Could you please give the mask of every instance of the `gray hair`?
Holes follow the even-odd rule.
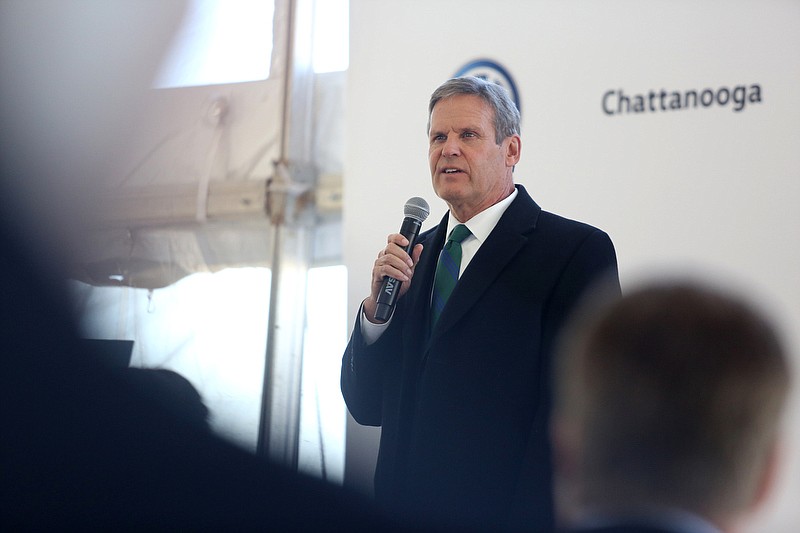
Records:
[[[494,111],[494,121],[496,144],[501,144],[504,139],[515,134],[520,135],[520,112],[505,88],[495,83],[476,77],[468,76],[449,79],[437,88],[431,96],[429,104],[429,112],[427,128],[430,133],[430,117],[435,106],[440,100],[459,95],[476,95],[483,99]]]

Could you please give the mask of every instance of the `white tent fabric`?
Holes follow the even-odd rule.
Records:
[[[340,217],[343,124],[344,72],[313,77],[310,91],[291,79],[293,70],[311,68],[288,43],[311,38],[303,33],[293,40],[288,24],[297,22],[311,3],[282,1],[275,2],[272,58],[269,79],[259,81],[151,90],[137,112],[135,128],[116,167],[119,173],[86,183],[87,192],[95,198],[94,228],[79,242],[72,277],[93,285],[117,285],[150,288],[165,287],[191,272],[215,271],[232,266],[270,266],[271,260],[269,197],[276,185],[278,163],[286,165],[295,215],[306,217],[298,223],[311,227],[337,223]],[[300,127],[303,112],[310,118]],[[331,256],[329,245],[323,256]],[[306,161],[294,160],[297,153]]]
[[[287,48],[290,1],[276,3],[272,67],[269,80],[149,91],[134,129],[115,174],[90,184],[95,201],[92,228],[76,243],[70,274],[87,338],[134,339],[133,366],[170,368],[190,379],[208,404],[215,429],[245,448],[256,452],[264,408],[272,413],[273,434],[294,438],[290,421],[299,409],[301,380],[306,400],[327,389],[322,405],[339,413],[322,420],[319,406],[309,406],[303,414],[302,442],[285,446],[297,449],[310,472],[342,480],[344,408],[336,385],[335,396],[327,378],[322,383],[305,370],[302,377],[293,371],[310,353],[304,349],[306,276],[309,265],[341,263],[341,180],[345,73],[341,72],[309,77],[308,65],[301,65],[312,82],[304,93],[302,83],[287,80],[287,64],[299,58]],[[281,299],[272,301],[277,246],[284,249]],[[274,209],[284,192],[289,197],[279,217]],[[265,376],[279,383],[263,394]],[[297,2],[293,9],[308,9],[310,2]],[[265,372],[265,353],[274,366]],[[343,348],[327,343],[326,348],[338,352]],[[279,235],[275,219],[284,226]]]
[[[313,0],[275,0],[273,55],[269,79],[257,82],[145,92],[189,2],[177,0],[154,3],[100,0],[73,2],[0,2],[0,109],[4,118],[2,157],[3,220],[9,230],[25,237],[54,278],[75,277],[76,300],[84,312],[85,335],[97,339],[134,339],[134,366],[165,366],[189,377],[216,410],[212,415],[217,422],[228,416],[248,419],[240,431],[217,427],[250,449],[259,428],[265,365],[278,359],[263,344],[271,342],[296,364],[302,356],[306,273],[311,261],[339,259],[338,238],[321,243],[317,236],[337,234],[340,206],[337,193],[341,164],[317,165],[312,148],[314,85],[307,62],[295,53],[293,42],[309,38],[309,32],[288,30],[308,22]],[[295,265],[281,265],[293,284],[302,277],[300,291],[276,290],[276,235],[285,239],[289,258],[302,257]],[[342,115],[342,82],[317,86],[326,121]],[[265,388],[279,398],[300,396],[299,389],[269,383]],[[275,231],[275,221],[296,225],[284,234]],[[279,366],[269,373],[300,382]],[[326,190],[315,189],[316,177],[324,172]],[[233,265],[259,268],[210,273]],[[229,387],[209,388],[213,376]],[[284,125],[299,123],[298,117],[308,121],[291,131]],[[333,123],[317,131],[335,131],[342,126]],[[340,143],[342,135],[333,134],[326,142]],[[243,358],[251,365],[243,370],[235,360]],[[244,292],[244,302],[225,299]],[[326,161],[338,150],[325,147]],[[275,200],[290,196],[288,207]],[[281,207],[281,218],[267,207]],[[339,408],[339,423],[343,426],[344,408]],[[289,302],[291,315],[281,309]]]

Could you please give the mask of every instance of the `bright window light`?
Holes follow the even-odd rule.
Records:
[[[301,423],[298,465],[299,470],[307,474],[322,478],[333,483],[342,484],[344,479],[346,409],[341,393],[339,381],[341,359],[348,342],[347,291],[347,271],[344,265],[310,268],[307,275],[306,329],[304,338],[303,357]]]
[[[349,63],[349,0],[317,0],[315,3],[313,57],[313,68],[316,73],[334,72],[347,70]]]
[[[154,83],[155,88],[182,87],[266,80],[269,76],[273,39],[274,2],[266,0],[190,0],[183,23],[177,34]]]
[[[255,454],[257,446],[267,337],[271,270],[261,267],[225,269],[216,273],[204,272],[192,274],[166,287],[152,291],[125,287],[95,287],[76,281],[72,283],[75,301],[80,303],[82,336],[97,339],[125,339],[134,341],[131,366],[171,369],[185,377],[197,388],[210,412],[212,426],[217,433]],[[346,410],[339,386],[341,356],[348,342],[347,291],[347,269],[342,265],[310,268],[307,275],[306,326],[304,334],[300,433],[298,468],[306,474],[322,478],[332,483],[342,484],[344,479]]]

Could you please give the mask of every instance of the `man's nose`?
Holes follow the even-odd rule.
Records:
[[[446,157],[451,157],[456,156],[460,154],[460,145],[456,136],[448,136],[442,148],[442,155]]]

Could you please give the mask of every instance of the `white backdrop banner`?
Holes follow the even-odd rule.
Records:
[[[430,94],[445,79],[464,73],[488,76],[514,91],[522,112],[522,159],[514,174],[543,209],[604,228],[616,245],[623,289],[656,276],[691,274],[729,286],[756,300],[779,323],[794,354],[800,353],[800,105],[796,96],[800,80],[800,3],[792,0],[666,1],[610,0],[603,1],[351,0],[351,55],[348,84],[345,169],[345,258],[349,271],[349,305],[351,317],[368,292],[371,265],[389,233],[398,231],[406,199],[421,195],[431,204],[431,214],[423,230],[438,222],[447,206],[433,194],[427,163],[427,105]],[[780,474],[778,493],[748,531],[790,532],[800,517],[795,501],[800,491],[800,400],[795,392],[789,416],[789,452]],[[360,457],[348,456],[348,477],[354,485],[369,484],[375,457],[363,449],[374,449],[376,433],[351,426],[350,444]]]

